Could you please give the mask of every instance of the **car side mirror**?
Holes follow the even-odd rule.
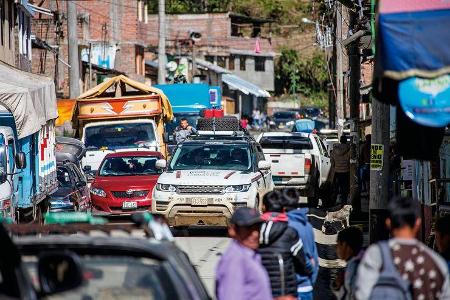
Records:
[[[15,159],[16,166],[18,169],[22,169],[26,168],[26,157],[24,152],[18,152],[17,154],[16,152]]]
[[[86,172],[90,172],[92,169],[93,168],[89,165],[85,165],[83,168],[83,170],[86,174]]]
[[[258,162],[258,169],[261,170],[267,170],[271,169],[271,163],[269,161],[263,160]]]
[[[164,132],[163,135],[163,142],[167,144],[168,143],[170,142],[170,137],[168,132]]]
[[[82,285],[83,281],[83,273],[81,261],[75,253],[69,251],[57,252],[51,251],[40,255],[38,262],[38,276],[40,285],[40,289],[43,296],[50,295],[74,289]]]
[[[156,161],[155,166],[156,168],[161,170],[166,168],[167,166],[167,161],[164,159],[160,159]]]

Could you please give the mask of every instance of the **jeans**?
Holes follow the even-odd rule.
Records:
[[[343,204],[347,204],[349,191],[350,187],[350,176],[349,172],[341,173],[337,173],[336,171],[335,176],[335,183],[336,189],[341,196],[342,205]]]

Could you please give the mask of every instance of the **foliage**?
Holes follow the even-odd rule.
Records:
[[[310,96],[311,94],[326,90],[326,86],[328,81],[328,77],[326,63],[323,53],[317,51],[313,53],[312,57],[306,58],[301,57],[296,50],[283,48],[281,51],[281,56],[278,62],[276,70],[276,76],[278,80],[282,85],[282,89],[292,94],[300,93],[306,96]]]
[[[166,13],[172,14],[183,13],[194,13],[217,12],[222,12],[231,11],[252,17],[259,18],[273,19],[278,24],[301,24],[301,18],[309,16],[312,10],[311,1],[299,0],[213,0],[166,0]],[[158,0],[148,0],[150,13],[158,13]]]

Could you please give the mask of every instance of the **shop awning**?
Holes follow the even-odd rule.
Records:
[[[236,89],[247,95],[251,94],[257,97],[270,97],[270,95],[266,90],[262,89],[256,85],[245,80],[233,74],[223,74],[222,77],[222,81],[228,85],[231,89]]]
[[[54,83],[50,78],[22,71],[0,62],[0,104],[6,109],[12,113],[14,117],[19,138],[23,138],[40,130],[41,126],[45,125],[47,121],[55,119],[58,117],[56,101],[56,97]]]

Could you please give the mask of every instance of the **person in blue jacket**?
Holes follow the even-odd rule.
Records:
[[[313,300],[313,287],[318,275],[319,265],[318,256],[318,252],[314,237],[313,227],[309,222],[307,217],[308,209],[307,207],[302,207],[302,204],[299,204],[299,192],[295,189],[285,189],[283,192],[284,203],[285,209],[287,213],[289,226],[295,229],[298,233],[303,242],[306,263],[309,264],[313,271],[311,275],[308,276],[297,274],[297,282],[298,300]]]

